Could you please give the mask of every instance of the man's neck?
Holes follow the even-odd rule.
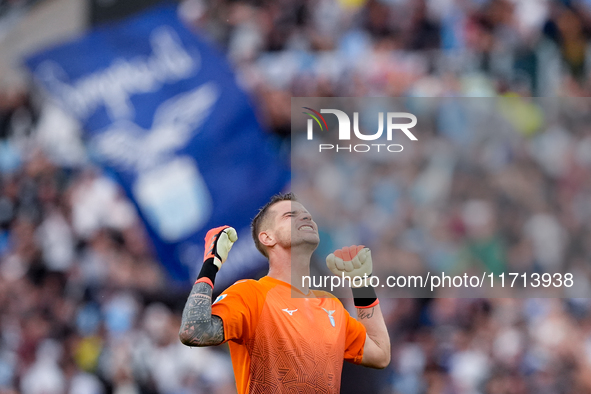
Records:
[[[270,266],[268,276],[289,283],[303,293],[308,294],[309,290],[308,286],[303,284],[303,277],[310,275],[310,266],[311,252],[306,250],[304,251],[293,249],[289,250],[284,250],[279,253],[275,253],[269,256]]]

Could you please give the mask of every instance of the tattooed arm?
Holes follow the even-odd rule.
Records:
[[[207,346],[218,345],[224,341],[224,332],[221,318],[211,314],[212,294],[212,287],[206,283],[201,282],[194,285],[184,308],[179,336],[182,343],[188,346]]]
[[[389,336],[379,304],[369,308],[357,308],[357,320],[365,326],[367,333],[361,365],[374,368],[382,369],[388,366],[391,358],[390,341]]]

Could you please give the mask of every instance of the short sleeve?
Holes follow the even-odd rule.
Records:
[[[218,316],[222,319],[224,330],[224,342],[231,340],[241,344],[250,337],[251,329],[258,305],[258,293],[249,282],[255,281],[240,281],[231,286],[222,293],[212,304],[212,315]]]
[[[364,346],[366,339],[366,330],[364,326],[347,312],[347,324],[345,344],[345,350],[344,359],[349,362],[356,364],[360,364],[362,362]]]

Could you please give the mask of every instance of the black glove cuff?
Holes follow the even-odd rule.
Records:
[[[211,281],[212,287],[214,284],[216,275],[219,269],[218,268],[214,263],[214,257],[211,257],[204,261],[200,272],[197,279],[198,281],[203,278],[207,278]]]
[[[355,307],[361,307],[359,308],[369,307],[377,301],[377,296],[374,288],[370,286],[368,287],[352,288],[352,291],[354,299],[354,303]]]

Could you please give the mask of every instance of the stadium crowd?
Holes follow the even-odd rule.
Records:
[[[591,173],[591,131],[587,124],[590,101],[586,98],[573,100],[581,106],[576,110],[567,104],[569,116],[549,116],[533,134],[526,136],[508,122],[494,121],[487,117],[478,126],[479,132],[448,117],[450,100],[438,102],[445,111],[434,111],[434,120],[425,114],[416,116],[431,126],[416,131],[419,141],[412,144],[402,141],[408,154],[329,152],[318,153],[317,146],[304,139],[294,138],[292,146],[293,179],[292,188],[309,208],[322,231],[315,275],[327,275],[322,257],[338,246],[361,243],[373,249],[374,273],[383,285],[388,276],[435,275],[444,272],[448,275],[503,273],[572,273],[577,285],[550,293],[564,298],[518,298],[507,282],[502,290],[496,282],[494,290],[482,291],[478,288],[446,286],[436,299],[387,298],[413,295],[413,284],[406,289],[379,289],[393,346],[393,388],[399,393],[446,392],[472,393],[585,392],[589,389],[587,378],[591,367],[591,356],[586,345],[591,338],[588,326],[590,320],[589,284]],[[534,100],[519,101],[524,107],[518,117],[523,118],[528,113],[548,114],[563,102],[559,99],[548,100],[545,112]],[[458,108],[494,108],[505,99],[454,100]],[[418,99],[426,107],[437,102],[432,99]],[[446,135],[446,129],[461,135]],[[360,381],[365,371],[356,371]]]
[[[20,106],[21,114],[9,116],[2,145],[2,169],[0,207],[0,393],[77,393],[226,393],[234,390],[228,356],[216,349],[189,349],[178,341],[178,328],[180,324],[179,299],[173,295],[160,266],[155,260],[134,208],[122,195],[116,184],[91,167],[69,168],[56,166],[35,145],[24,119],[33,117]],[[24,134],[19,136],[16,130],[20,126]],[[23,123],[17,127],[17,116]]]
[[[504,133],[475,133],[447,119],[439,119],[409,161],[376,163],[369,175],[337,161],[313,162],[293,144],[293,162],[303,182],[295,178],[293,189],[307,202],[325,237],[319,256],[334,246],[363,242],[374,250],[374,261],[393,261],[378,274],[411,273],[418,268],[461,270],[466,261],[477,261],[494,272],[565,269],[587,278],[591,252],[591,130],[588,125],[589,99],[566,99],[591,94],[587,40],[591,26],[590,1],[430,0],[343,0],[221,1],[187,0],[179,8],[184,18],[222,47],[235,66],[242,84],[252,95],[265,125],[290,145],[290,97],[295,96],[437,96],[516,96],[516,105],[534,121],[514,124]],[[90,165],[76,147],[66,151],[47,136],[60,133],[67,122],[31,91],[0,91],[0,394],[215,393],[235,392],[229,358],[224,348],[189,349],[180,344],[177,334],[186,293],[170,291],[166,275],[156,261],[135,211],[116,186]],[[419,393],[591,393],[591,304],[587,298],[489,298],[383,299],[382,305],[392,339],[393,361],[385,372],[345,366],[342,392]],[[566,108],[559,122],[547,123],[539,106],[521,96],[562,96],[552,103]],[[341,196],[350,176],[366,180],[366,193],[353,193],[328,210],[321,204]],[[375,233],[386,234],[376,243]]]

